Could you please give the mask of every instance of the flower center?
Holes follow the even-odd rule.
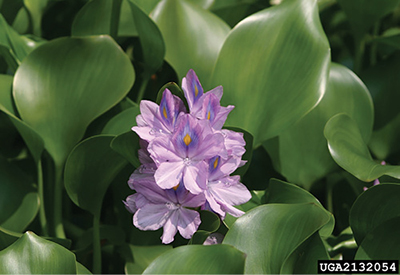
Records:
[[[192,140],[189,134],[187,133],[183,139],[183,140],[187,147],[188,145],[189,147],[189,143],[190,144]]]

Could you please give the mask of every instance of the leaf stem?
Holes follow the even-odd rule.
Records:
[[[140,102],[143,98],[146,88],[151,76],[152,75],[147,72],[144,72],[142,76],[143,76],[142,79],[141,86],[140,86],[136,102],[138,104],[140,104]]]
[[[58,238],[62,238],[62,239],[66,238],[63,226],[62,219],[62,208],[63,186],[63,163],[60,163],[62,164],[56,162],[55,165],[55,179],[54,200],[54,222],[55,236]]]
[[[40,158],[37,164],[38,188],[38,193],[40,201],[39,218],[43,236],[48,236],[47,224],[47,220],[45,211],[44,194],[43,170],[42,163],[41,159]]]
[[[112,7],[110,25],[110,35],[116,40],[118,36],[119,21],[121,9],[122,0],[113,0]]]
[[[101,260],[102,262],[101,255],[100,232],[100,220],[99,215],[94,215],[93,224],[93,270],[93,274],[101,274]]]
[[[355,73],[359,74],[361,72],[362,66],[364,64],[362,64],[365,48],[365,35],[356,35],[355,38],[355,52],[354,69]]]
[[[377,61],[377,43],[372,39],[375,39],[379,32],[380,26],[380,21],[378,21],[374,26],[373,30],[370,54],[370,60],[371,66],[375,65]]]

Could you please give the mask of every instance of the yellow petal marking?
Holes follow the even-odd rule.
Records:
[[[210,120],[210,111],[208,111],[207,120]]]
[[[213,164],[213,168],[216,169],[217,165],[218,167],[219,157],[217,157],[214,162]]]
[[[188,145],[189,147],[189,143],[190,144],[192,140],[189,134],[186,134],[184,138],[183,139],[183,140],[187,147]]]
[[[178,184],[172,188],[175,190],[177,190],[177,189],[179,186],[179,184]]]
[[[198,92],[198,88],[196,84],[195,87],[195,97],[197,97],[199,90]]]
[[[163,116],[167,119],[168,119],[167,112],[166,113],[166,109],[164,106],[163,111]]]

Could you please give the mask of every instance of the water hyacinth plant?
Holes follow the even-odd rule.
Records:
[[[200,207],[214,212],[224,218],[227,213],[239,218],[244,212],[232,206],[245,203],[250,200],[251,194],[243,184],[239,182],[240,176],[230,176],[238,167],[246,164],[241,158],[245,151],[245,143],[242,133],[221,129],[233,106],[223,107],[219,105],[223,92],[221,86],[205,93],[194,70],[190,70],[182,81],[182,86],[189,110],[186,110],[184,102],[165,88],[159,105],[149,101],[141,101],[140,108],[141,114],[137,116],[137,126],[132,128],[142,140],[142,147],[139,151],[139,158],[141,165],[131,176],[128,183],[131,189],[137,192],[127,198],[125,204],[130,212],[134,213],[133,223],[138,228],[144,230],[155,230],[164,227],[164,233],[162,239],[162,243],[171,243],[178,229],[183,238],[190,239],[201,223],[199,213],[184,207],[193,208]]]
[[[317,274],[321,259],[331,268],[332,261],[374,261],[373,274],[388,270],[398,274],[400,255],[400,186],[400,127],[399,90],[400,48],[399,44],[400,0],[74,0],[0,0],[0,274]]]

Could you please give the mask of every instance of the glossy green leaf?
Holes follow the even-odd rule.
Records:
[[[211,245],[209,246],[195,245],[189,246],[182,246],[164,253],[153,261],[142,274],[158,274],[162,273],[183,274],[190,274],[194,273],[199,274],[243,274],[245,259],[245,254],[231,246],[227,245]]]
[[[265,196],[265,203],[281,203],[290,204],[309,203],[313,203],[319,206],[323,210],[330,216],[330,220],[320,231],[321,236],[325,236],[326,237],[331,235],[334,228],[335,222],[333,215],[324,208],[317,198],[316,198],[310,193],[302,188],[290,183],[275,179],[271,179]]]
[[[6,229],[0,226],[0,251],[8,247],[22,236],[22,234],[20,233],[9,230]]]
[[[238,219],[230,229],[225,237],[223,243],[232,245],[239,250],[244,252],[247,256],[245,266],[245,273],[274,274],[278,274],[286,260],[292,253],[299,246],[322,227],[329,222],[330,218],[328,214],[315,204],[310,203],[308,204],[269,204],[260,206],[253,209]]]
[[[355,256],[355,260],[400,260],[400,246],[398,245],[400,242],[400,235],[398,234],[398,230],[400,226],[400,216],[383,222],[379,225],[373,230],[369,232],[361,243],[359,247]]]
[[[32,232],[28,231],[18,240],[10,246],[0,252],[0,273],[11,274],[62,274],[76,274],[76,262],[74,254],[61,246],[50,241],[45,240],[39,237]]]
[[[321,239],[318,232],[316,232],[298,247],[296,249],[285,261],[281,269],[280,274],[318,274],[318,260],[329,260],[330,258]]]
[[[232,104],[236,106],[227,119],[226,125],[239,127],[251,133],[254,138],[254,145],[258,146],[262,142],[277,135],[283,130],[298,120],[313,108],[323,96],[328,76],[328,70],[330,55],[329,45],[319,21],[316,0],[288,0],[279,5],[261,11],[243,20],[231,31],[222,48],[212,75],[211,87],[222,85],[226,92],[222,99],[222,105]]]
[[[156,6],[152,12],[152,17],[158,26],[164,38],[166,49],[165,59],[176,71],[180,79],[185,76],[189,69],[194,69],[200,80],[205,83],[208,79],[223,43],[230,29],[228,25],[215,15],[204,9],[184,0],[163,0]]]
[[[87,2],[77,14],[72,24],[71,33],[74,36],[98,35],[105,34],[112,35],[113,30],[112,29],[116,22],[117,18],[113,16],[113,4],[117,1],[99,0],[93,0],[88,2]],[[115,11],[115,13],[119,14],[118,27],[118,35],[125,36],[132,36],[137,35],[137,31],[129,8],[128,0],[122,0],[121,2],[120,11]]]
[[[370,188],[359,196],[355,202],[350,212],[350,225],[353,231],[356,242],[360,245],[366,239],[367,235],[373,231],[378,226],[391,219],[400,217],[400,200],[398,199],[400,195],[400,184],[393,184],[381,184]]]
[[[265,203],[265,190],[251,190],[250,192],[252,197],[249,201],[241,205],[235,206],[237,208],[245,212],[246,212],[252,209]],[[229,228],[233,225],[237,218],[230,215],[231,214],[226,214],[226,216],[224,220],[223,221],[225,225]]]
[[[60,38],[47,43],[39,47],[22,62],[14,77],[14,96],[17,107],[22,119],[44,138],[45,147],[58,165],[62,164],[75,144],[81,139],[87,127],[92,120],[110,108],[122,99],[128,92],[134,80],[135,75],[131,64],[128,58],[111,38],[107,36],[100,36],[96,37],[76,38]]]
[[[172,249],[172,246],[163,245],[161,246],[139,246],[129,245],[131,252],[133,256],[134,262],[127,262],[125,266],[125,274],[141,274],[149,265],[152,261],[162,254]]]
[[[42,31],[41,27],[42,28],[41,24],[43,15],[48,5],[51,0],[25,0],[23,1],[25,6],[29,12],[32,23],[33,28],[33,32],[36,36],[41,37]]]
[[[87,268],[78,262],[76,262],[76,274],[92,274]]]
[[[356,33],[362,34],[367,32],[374,23],[384,16],[388,14],[394,10],[398,6],[400,2],[399,0],[384,1],[380,0],[354,0],[350,1],[346,0],[338,0],[339,4],[346,14],[351,26]]]
[[[370,141],[368,145],[371,150],[374,156],[375,156],[380,160],[384,160],[400,150],[400,144],[398,141],[400,137],[400,113],[395,118],[389,121],[386,125],[379,129],[373,132]]]
[[[13,29],[9,26],[2,15],[0,13],[0,44],[8,48],[13,54],[17,59],[17,63],[21,62],[25,57],[32,49],[29,45],[26,40],[24,40],[22,36],[21,36]]]
[[[138,158],[138,151],[140,147],[139,144],[139,140],[140,140],[136,133],[132,131],[130,131],[119,135],[113,139],[110,145],[113,150],[122,156],[131,163],[134,167],[138,168],[141,164]]]
[[[327,123],[325,127],[324,133],[327,140],[330,153],[337,164],[350,173],[359,179],[365,181],[372,181],[384,175],[387,175],[396,178],[400,178],[400,166],[387,165],[383,165],[373,160],[366,145],[355,121],[345,114],[338,114],[331,118]]]
[[[89,138],[83,141],[76,146],[71,153],[66,163],[64,175],[64,181],[66,190],[69,196],[74,203],[81,208],[87,210],[95,216],[99,217],[104,195],[112,181],[126,164],[126,161],[110,148],[110,144],[114,136],[101,135]]]
[[[102,134],[119,135],[120,135],[128,131],[130,131],[133,126],[136,126],[136,116],[140,114],[140,111],[139,106],[135,106],[137,107],[132,107],[125,110],[115,116],[111,119],[107,123],[102,131]]]
[[[133,1],[129,0],[130,6],[134,20],[139,36],[139,38],[145,63],[145,68],[148,74],[153,74],[162,66],[166,50],[163,38],[161,33],[157,26]]]
[[[372,131],[373,117],[373,104],[367,88],[355,74],[345,67],[339,64],[331,63],[329,79],[327,89],[320,103],[309,113],[299,121],[284,131],[279,136],[279,159],[273,158],[274,162],[279,160],[280,172],[288,181],[301,185],[307,189],[317,180],[338,168],[330,155],[323,132],[326,122],[334,115],[340,113],[345,113],[354,119],[359,127],[364,140],[368,141]]]
[[[150,13],[154,8],[161,0],[132,0],[135,4],[143,10],[146,14],[150,14]]]

